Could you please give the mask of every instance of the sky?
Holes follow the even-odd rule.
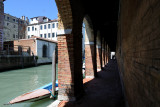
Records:
[[[56,0],[6,0],[4,3],[4,12],[16,17],[21,18],[21,16],[25,16],[29,18],[29,19],[33,17],[41,16],[45,16],[51,19],[51,20],[56,19],[57,19],[57,16],[58,12],[57,7],[55,1]]]

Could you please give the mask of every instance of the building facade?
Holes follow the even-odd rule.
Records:
[[[22,50],[23,56],[27,56],[32,55],[38,56],[38,58],[37,63],[40,64],[47,63],[51,63],[52,61],[53,52],[55,51],[56,46],[57,42],[52,40],[47,39],[34,36],[31,38],[27,39],[15,40],[14,42],[14,46],[21,46]],[[15,48],[14,51],[18,51],[17,49],[19,48]]]
[[[3,1],[6,1],[4,0],[0,0],[0,51],[4,50],[3,49],[3,36],[4,32],[3,34],[4,22],[4,16],[3,18],[4,14],[4,6]]]
[[[57,37],[58,21],[56,20],[50,20],[49,18],[42,16],[37,17],[31,18],[30,24],[27,26],[27,31],[26,38],[31,38],[29,37],[35,36],[48,39],[52,40],[56,40],[57,42]]]
[[[28,24],[28,19],[27,16],[25,21],[25,16],[21,16],[23,17],[21,19],[14,16],[12,16],[8,14],[4,13],[4,35],[3,40],[6,41],[11,41],[21,39],[25,39],[26,31],[26,27]]]

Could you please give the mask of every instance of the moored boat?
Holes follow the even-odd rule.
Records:
[[[45,98],[50,96],[51,94],[52,87],[52,83],[50,83],[48,84],[43,86],[37,89],[32,91],[19,96],[10,101],[8,104],[12,104],[26,102],[32,102]],[[56,81],[56,91],[58,91],[58,81]]]

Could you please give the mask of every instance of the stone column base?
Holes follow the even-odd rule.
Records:
[[[63,101],[61,100],[70,101],[75,101],[77,99],[74,97],[61,95],[58,95],[58,100]]]
[[[94,76],[86,76],[86,78],[94,78]]]

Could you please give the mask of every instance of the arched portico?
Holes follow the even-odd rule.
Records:
[[[95,68],[96,60],[96,56],[95,49],[96,51],[95,47],[96,49],[95,45],[96,47],[94,31],[91,19],[90,18],[87,14],[84,18],[83,22],[85,25],[85,72],[86,78],[94,78],[96,75],[97,69]]]

